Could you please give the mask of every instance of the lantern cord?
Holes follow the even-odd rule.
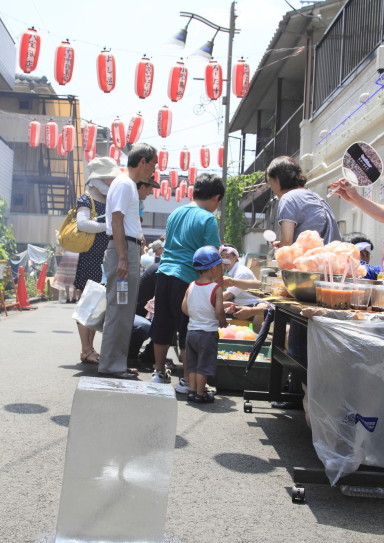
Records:
[[[380,87],[371,95],[364,101],[354,110],[345,118],[340,122],[322,138],[315,144],[318,145],[321,143],[337,130],[341,126],[353,116],[373,98],[381,91],[384,89],[384,82],[380,82],[384,77],[384,73],[382,73],[379,78],[374,83]]]

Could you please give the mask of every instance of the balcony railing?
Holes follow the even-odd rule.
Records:
[[[303,103],[293,114],[280,129],[277,133],[275,137],[270,140],[256,157],[254,162],[249,166],[245,172],[246,175],[257,171],[264,171],[273,158],[277,156],[286,155],[296,158],[299,156],[300,146],[300,124],[303,118]]]
[[[384,0],[349,0],[342,9],[320,42],[316,45],[315,54],[313,112],[317,111],[326,100],[365,59],[384,41]]]

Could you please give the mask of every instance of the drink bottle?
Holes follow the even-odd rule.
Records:
[[[117,280],[117,304],[127,304],[128,302],[128,281],[126,280]]]

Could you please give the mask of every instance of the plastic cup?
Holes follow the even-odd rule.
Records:
[[[349,309],[351,305],[351,297],[354,290],[354,285],[351,283],[341,283],[337,282],[332,284],[331,291],[331,308],[336,309],[342,310]]]
[[[374,285],[373,287],[372,285],[371,300],[371,307],[372,311],[384,311],[384,285]]]
[[[367,310],[369,303],[371,295],[372,289],[372,285],[365,285],[357,283],[354,286],[351,297],[351,308],[357,310]]]
[[[325,281],[318,281],[319,285],[319,292],[315,295],[319,296],[320,300],[320,305],[323,307],[330,308],[331,306],[331,290],[333,283]]]

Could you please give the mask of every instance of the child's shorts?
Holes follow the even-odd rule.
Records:
[[[191,372],[209,376],[215,374],[217,361],[218,337],[218,331],[208,332],[200,330],[188,330],[186,341],[186,360],[188,372]]]

